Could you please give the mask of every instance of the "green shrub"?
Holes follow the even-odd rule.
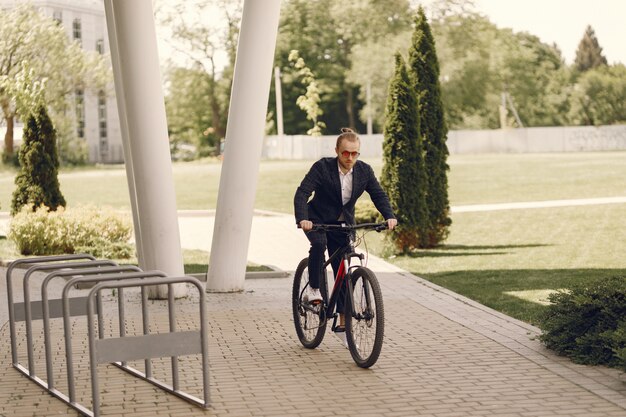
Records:
[[[16,189],[13,194],[11,206],[11,214],[15,215],[25,206],[35,208],[44,205],[54,210],[67,204],[61,192],[58,177],[59,161],[56,144],[56,132],[45,106],[40,105],[35,113],[29,115],[24,126],[23,143],[19,151],[20,170],[15,178]]]
[[[390,202],[398,221],[398,226],[388,235],[398,251],[405,253],[418,248],[427,246],[428,212],[426,196],[427,175],[423,152],[423,145],[420,132],[419,104],[417,95],[411,85],[411,81],[405,64],[400,54],[395,54],[395,72],[389,84],[384,131],[383,154],[384,163],[381,175],[381,184],[389,196]]]
[[[371,223],[382,222],[383,218],[376,208],[372,202],[368,201],[359,201],[355,206],[355,221],[357,224],[362,223]]]
[[[570,357],[574,362],[595,365],[601,364],[626,369],[626,277],[618,276],[572,287],[568,292],[561,291],[550,296],[551,304],[540,318],[540,325],[544,331],[540,338],[544,344],[558,354]]]
[[[420,237],[421,242],[420,247],[431,248],[438,246],[447,238],[452,221],[450,215],[447,173],[449,169],[447,162],[449,151],[446,144],[448,130],[445,120],[440,81],[440,72],[434,37],[422,6],[420,6],[414,20],[414,29],[412,37],[412,43],[409,49],[409,69],[419,101],[419,116],[421,133],[423,140],[425,171],[427,173],[426,196],[428,223],[427,237]]]
[[[38,255],[66,254],[86,252],[98,257],[125,259],[131,257],[134,251],[129,241],[132,229],[130,222],[126,217],[109,209],[101,209],[89,206],[70,209],[65,209],[61,207],[56,211],[50,211],[46,206],[41,206],[33,212],[31,207],[25,206],[11,221],[8,237],[15,243],[18,250],[22,255]]]

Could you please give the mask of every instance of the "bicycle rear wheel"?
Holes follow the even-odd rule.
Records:
[[[292,293],[292,306],[294,322],[297,335],[303,346],[310,349],[317,348],[324,338],[327,322],[325,315],[324,303],[314,306],[302,300],[303,293],[309,284],[308,267],[308,258],[304,258],[299,264],[295,272]],[[322,295],[326,298],[323,290]]]
[[[351,273],[352,297],[348,294],[345,306],[346,334],[349,349],[353,359],[359,367],[368,368],[375,364],[381,352],[384,335],[384,309],[381,289],[374,273],[365,267],[358,267]]]

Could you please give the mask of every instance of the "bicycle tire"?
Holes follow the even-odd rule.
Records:
[[[349,350],[354,361],[360,368],[369,368],[376,363],[382,350],[384,335],[384,308],[381,289],[375,274],[366,267],[358,267],[351,273],[352,291],[352,298],[347,293],[345,307],[345,316],[346,334]]]
[[[325,315],[324,303],[319,304],[317,313],[315,313],[309,305],[303,302],[301,298],[304,290],[308,285],[308,258],[304,258],[299,264],[294,275],[292,294],[292,307],[294,323],[297,335],[302,345],[306,348],[313,349],[320,345],[325,335],[327,321]],[[322,292],[323,296],[326,292]]]

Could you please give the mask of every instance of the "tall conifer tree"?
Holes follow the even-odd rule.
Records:
[[[25,205],[32,206],[33,211],[43,204],[51,210],[56,210],[58,206],[65,206],[66,202],[61,192],[58,177],[59,160],[56,145],[56,132],[44,105],[40,105],[34,114],[30,114],[27,119],[23,134],[24,140],[19,152],[20,170],[15,179],[16,188],[13,194],[11,213],[15,214]]]
[[[392,206],[398,218],[398,225],[391,235],[397,249],[404,252],[423,246],[427,230],[428,221],[425,194],[427,180],[424,166],[417,98],[404,61],[398,52],[395,57],[395,73],[389,84],[384,131],[383,154],[384,163],[380,182],[389,195]]]
[[[429,25],[421,5],[415,18],[415,27],[409,52],[409,67],[419,102],[419,112],[425,156],[425,166],[428,179],[426,194],[428,209],[428,242],[422,247],[434,247],[441,243],[448,235],[451,223],[448,193],[448,186],[447,173],[449,169],[447,158],[449,154],[446,143],[447,135],[447,128],[444,118],[443,104],[441,96],[441,87],[439,81],[439,68],[434,39]]]
[[[596,67],[604,65],[607,66],[607,61],[602,52],[602,47],[600,47],[598,40],[592,27],[589,25],[586,29],[585,33],[578,46],[574,63],[574,66],[578,71],[583,72]]]

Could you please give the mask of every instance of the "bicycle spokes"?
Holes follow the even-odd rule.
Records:
[[[377,360],[382,347],[384,330],[384,312],[380,288],[374,274],[366,268],[357,268],[352,275],[352,289],[351,306],[346,309],[346,327],[349,348],[355,362],[362,367],[372,366]]]
[[[294,278],[292,294],[292,308],[295,326],[298,337],[303,346],[311,349],[317,347],[321,342],[325,334],[326,322],[325,307],[324,303],[313,305],[303,300],[303,295],[309,284],[308,278],[307,259],[303,259],[298,266]]]

